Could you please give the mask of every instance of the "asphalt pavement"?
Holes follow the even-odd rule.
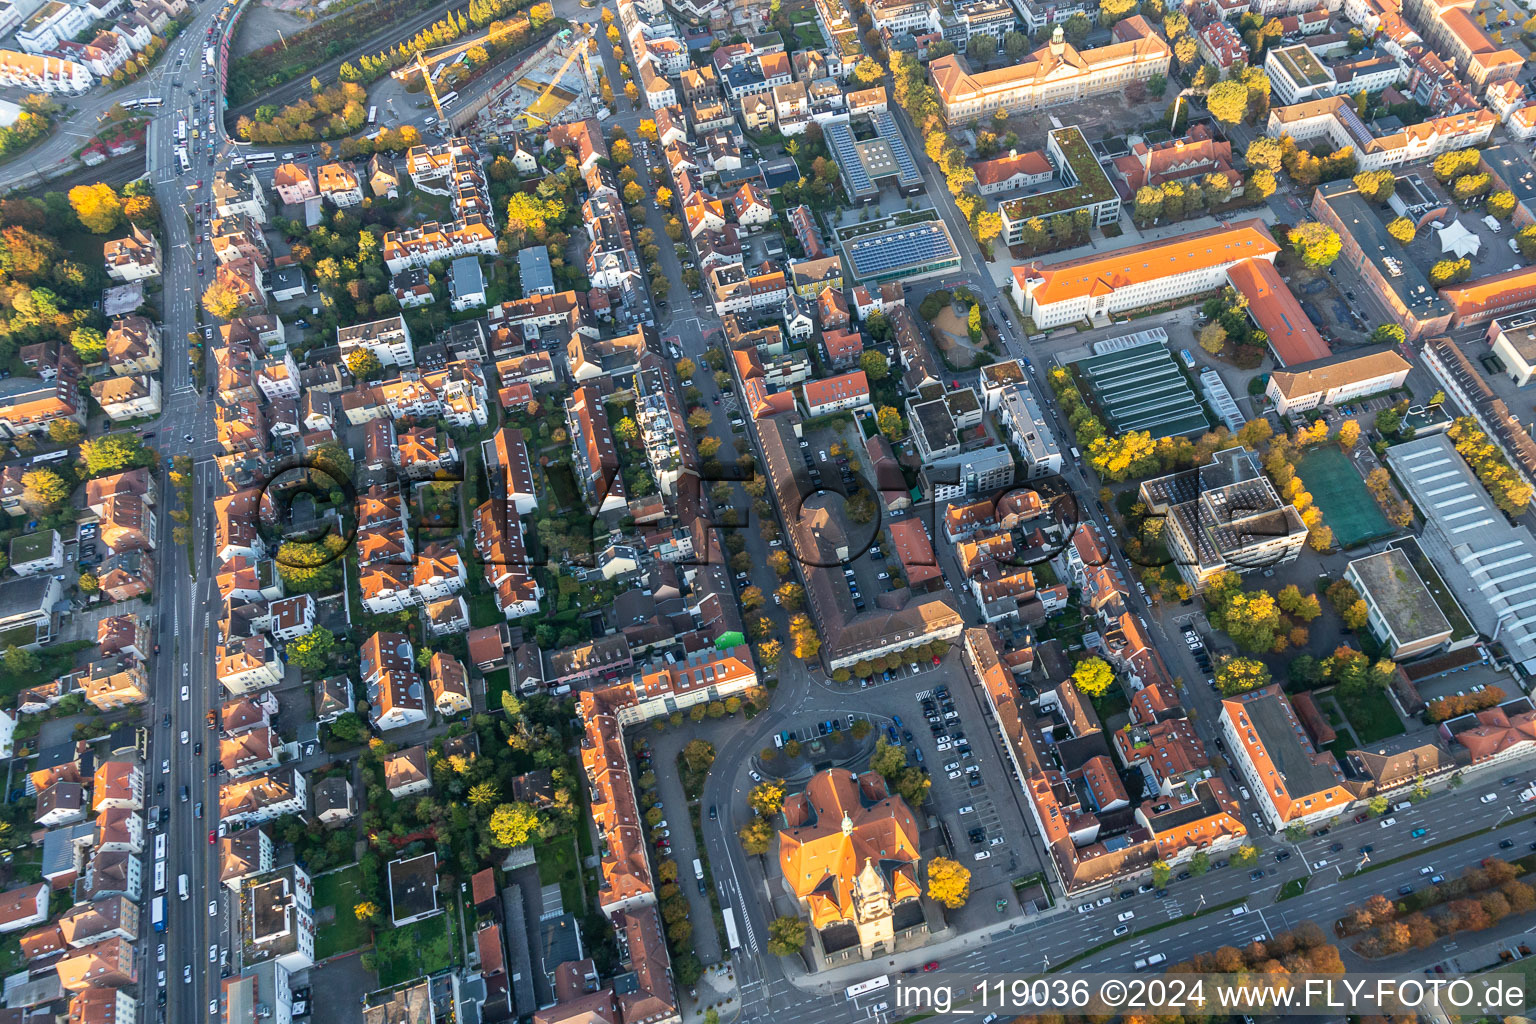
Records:
[[[206,713],[220,705],[222,692],[214,667],[213,613],[218,597],[211,575],[211,502],[216,489],[215,435],[209,391],[196,391],[188,358],[188,335],[198,329],[200,296],[217,263],[207,242],[192,244],[194,233],[206,238],[214,168],[231,153],[219,127],[216,104],[221,91],[201,59],[208,29],[218,26],[219,4],[207,3],[160,67],[165,105],[157,111],[146,136],[148,172],[162,210],[165,235],[162,416],[141,430],[156,433],[152,443],[165,458],[190,454],[194,460],[194,498],[190,518],[195,548],[195,584],[186,548],[173,542],[170,509],[177,506],[178,496],[168,483],[162,490],[157,543],[157,586],[153,594],[156,637],[162,651],[153,668],[148,775],[167,786],[154,800],[162,806],[161,828],[169,834],[166,947],[167,1003],[161,1021],[211,1020],[210,1008],[219,997],[221,964],[227,951],[231,973],[239,972],[233,915],[238,905],[220,883],[215,849],[206,834],[218,827],[219,778],[209,775],[209,764],[218,757],[217,733],[206,728]],[[181,121],[199,129],[199,139],[188,142],[191,170],[183,174],[179,165],[177,130]],[[188,898],[179,899],[177,879],[188,878]],[[214,140],[214,159],[207,154],[210,132]],[[152,944],[144,943],[143,956],[152,956]],[[142,977],[153,979],[156,974],[141,967]]]

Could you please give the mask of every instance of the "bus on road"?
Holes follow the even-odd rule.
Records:
[[[205,65],[210,71],[215,67],[216,51],[216,47],[210,46],[205,49]]]
[[[185,146],[178,146],[177,151],[181,174],[185,174],[189,172],[191,168],[190,160]]]
[[[277,158],[275,153],[268,152],[248,155],[245,159],[245,162],[250,165],[260,165],[275,162]]]
[[[726,935],[727,947],[733,952],[740,948],[740,942],[735,919],[734,909],[730,907],[723,907],[722,913]]]
[[[152,902],[151,915],[154,932],[162,932],[166,931],[165,896],[155,896]]]
[[[165,861],[163,859],[156,861],[154,871],[154,886],[153,891],[158,894],[163,894],[166,890],[166,884],[167,874]]]
[[[367,126],[372,127],[376,125],[377,121],[377,105],[372,105],[369,109],[367,121]]]
[[[185,119],[179,119],[176,132],[176,137],[178,142],[186,142],[188,127]]]
[[[439,104],[444,110],[459,99],[459,95],[455,90],[440,98]]]
[[[857,997],[888,988],[890,984],[889,975],[884,975],[847,987],[845,991],[846,997],[851,1000]]]
[[[69,449],[59,449],[59,450],[43,453],[33,457],[31,463],[35,465],[45,463],[56,462],[61,461],[69,457]]]

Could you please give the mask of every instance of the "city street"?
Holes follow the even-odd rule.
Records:
[[[193,246],[192,234],[205,234],[214,168],[204,148],[194,155],[192,172],[183,177],[178,166],[176,125],[183,118],[191,125],[218,125],[204,96],[219,96],[220,88],[202,61],[204,35],[217,21],[219,6],[209,4],[184,33],[186,58],[173,53],[164,65],[166,102],[151,123],[146,139],[149,174],[163,213],[165,229],[163,415],[150,428],[158,432],[154,443],[164,456],[191,454],[196,469],[191,519],[196,565],[188,567],[186,548],[172,541],[173,522],[168,514],[158,516],[159,587],[155,590],[156,638],[163,652],[154,665],[148,777],[168,783],[161,802],[161,827],[170,837],[167,867],[167,1001],[162,1021],[210,1019],[209,1006],[219,997],[220,963],[209,959],[210,944],[228,952],[231,973],[238,973],[236,904],[220,882],[215,849],[205,835],[218,827],[219,777],[209,776],[208,765],[218,757],[218,735],[205,727],[206,712],[220,705],[222,694],[215,670],[212,619],[219,598],[212,579],[212,500],[217,470],[211,458],[216,449],[212,402],[194,388],[188,356],[188,335],[198,328],[200,295],[208,277],[198,275],[198,267],[216,264],[209,245]],[[204,746],[200,756],[178,741],[182,729]],[[220,132],[216,155],[220,165],[232,149]],[[161,490],[164,512],[177,503],[173,487]],[[177,879],[188,877],[188,898],[178,898]],[[154,979],[153,965],[145,962],[140,977]],[[154,942],[142,944],[146,961],[154,955]],[[158,771],[162,760],[171,761],[168,776]],[[205,204],[202,215],[194,213],[197,202]],[[189,966],[191,983],[180,980]]]

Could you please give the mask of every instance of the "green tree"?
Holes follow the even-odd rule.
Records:
[[[85,476],[90,478],[130,468],[149,466],[152,455],[144,448],[142,440],[137,434],[120,432],[89,438],[81,443],[79,453]]]
[[[751,821],[738,830],[738,837],[742,845],[743,850],[750,855],[761,855],[766,853],[772,841],[773,830],[769,822],[761,816],[755,816]]]
[[[1230,865],[1238,867],[1243,867],[1254,863],[1258,857],[1258,849],[1250,843],[1244,843],[1230,858]]]
[[[1380,324],[1372,333],[1370,341],[1374,344],[1384,344],[1401,345],[1406,341],[1406,335],[1404,329],[1400,324]]]
[[[317,674],[323,672],[329,663],[329,656],[335,644],[334,634],[325,626],[316,626],[308,633],[289,642],[287,646],[288,661],[306,672]]]
[[[1471,273],[1471,262],[1466,259],[1444,259],[1434,263],[1429,272],[1428,277],[1430,284],[1437,288],[1456,283],[1466,279]]]
[[[900,414],[896,408],[889,406],[880,406],[877,412],[877,426],[881,433],[893,441],[905,435],[906,431],[906,426]]]
[[[768,951],[777,956],[790,956],[799,953],[806,943],[807,931],[806,923],[799,916],[779,916],[769,923],[769,936],[767,946]]]
[[[1152,866],[1152,883],[1154,887],[1160,889],[1166,887],[1172,875],[1172,870],[1169,864],[1162,860],[1156,860]]]
[[[228,285],[216,279],[204,289],[202,300],[203,308],[214,318],[227,320],[232,319],[240,313],[242,305],[239,295]]]
[[[40,666],[40,660],[37,654],[24,648],[11,644],[6,647],[2,658],[0,658],[7,673],[14,677],[30,674],[37,671]]]
[[[59,444],[73,444],[79,442],[84,436],[83,428],[77,422],[67,419],[57,419],[50,422],[48,426],[48,435],[50,439]]]
[[[105,357],[106,343],[103,333],[96,328],[88,326],[74,328],[68,340],[83,363],[92,364],[100,361]]]
[[[345,712],[336,718],[329,726],[330,734],[337,739],[349,743],[359,743],[367,738],[368,732],[365,720],[355,712]]]
[[[907,767],[907,755],[903,746],[888,744],[884,738],[877,740],[875,751],[870,762],[870,769],[888,780],[895,778]]]
[[[1239,657],[1230,657],[1218,666],[1214,677],[1219,691],[1225,696],[1231,696],[1267,685],[1271,680],[1271,675],[1267,667],[1261,662],[1254,659]]]
[[[866,55],[860,59],[854,68],[853,74],[859,84],[866,87],[873,85],[883,79],[886,72],[879,62]]]
[[[757,784],[749,793],[747,803],[757,814],[767,817],[777,814],[782,808],[786,790],[783,780],[768,779]]]
[[[1199,343],[1202,349],[1212,355],[1218,355],[1225,346],[1228,339],[1227,331],[1220,321],[1213,320],[1201,328],[1199,335]]]
[[[1380,203],[1385,202],[1392,194],[1395,184],[1395,173],[1389,170],[1365,171],[1354,175],[1353,182],[1362,196],[1371,202]]]
[[[1489,194],[1485,202],[1485,210],[1491,215],[1500,220],[1508,220],[1513,214],[1516,204],[1516,198],[1513,193],[1507,190],[1499,190]]]
[[[1190,874],[1194,877],[1201,877],[1210,870],[1210,860],[1208,855],[1203,851],[1199,851],[1192,857],[1189,867]]]
[[[1370,799],[1368,803],[1368,809],[1371,814],[1378,817],[1385,815],[1388,811],[1390,807],[1390,802],[1388,798],[1384,796],[1375,796]]]
[[[860,367],[871,382],[877,382],[886,378],[889,373],[889,364],[886,356],[881,351],[871,350],[863,353],[860,357]]]

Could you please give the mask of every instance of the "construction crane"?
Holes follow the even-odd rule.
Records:
[[[549,120],[533,112],[534,108],[539,106],[555,89],[567,71],[588,45],[588,39],[582,38],[573,45],[563,64],[551,79],[550,83],[528,107],[521,116],[525,118],[530,129],[536,127],[535,122],[539,124],[549,124]]]
[[[486,44],[490,38],[488,33],[447,47],[429,56],[419,49],[416,54],[418,61],[424,59],[427,66],[434,66],[444,61],[454,59],[474,47]],[[421,69],[423,74],[428,74],[421,64],[412,62],[391,72],[391,77],[401,80],[405,79],[414,71]]]
[[[416,57],[416,63],[422,74],[430,98],[435,108],[438,121],[441,122],[445,120],[443,110],[431,75],[422,52],[417,50]],[[441,58],[433,58],[437,60]]]

